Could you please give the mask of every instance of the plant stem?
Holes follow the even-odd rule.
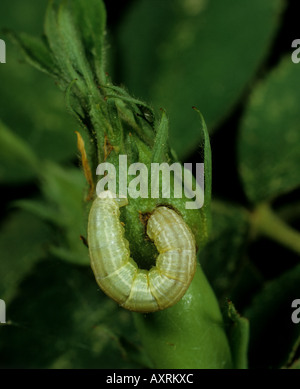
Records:
[[[279,217],[275,213],[272,209],[268,204],[263,203],[258,206],[255,211],[253,215],[253,220],[254,228],[257,233],[265,236],[270,238],[275,241],[280,243],[291,250],[300,255],[300,233],[287,224]]]
[[[277,213],[281,218],[290,222],[291,221],[295,220],[300,217],[300,202],[293,202],[295,203],[290,203],[285,205],[278,209]]]
[[[232,359],[231,352],[222,317],[216,297],[207,280],[200,265],[198,265],[195,276],[187,292],[181,300],[172,307],[158,312],[147,314],[134,313],[134,319],[143,344],[153,364],[153,368],[166,369],[225,369],[232,368]]]

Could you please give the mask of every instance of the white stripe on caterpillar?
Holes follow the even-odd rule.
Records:
[[[140,269],[134,260],[130,257],[129,242],[124,236],[124,229],[119,219],[120,215],[119,207],[127,204],[127,199],[119,199],[109,191],[104,191],[94,201],[90,211],[88,223],[88,242],[92,268],[97,282],[103,291],[123,307],[132,311],[141,312],[153,312],[167,308],[178,302],[186,292],[192,280],[196,270],[196,253],[195,240],[193,234],[180,215],[165,206],[160,206],[154,210],[147,223],[147,234],[154,243],[159,253],[155,265],[149,270]]]

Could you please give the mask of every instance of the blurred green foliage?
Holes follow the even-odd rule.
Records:
[[[121,70],[122,80],[133,93],[156,106],[166,108],[170,116],[171,130],[171,144],[181,158],[186,157],[197,148],[201,136],[190,112],[190,108],[195,105],[201,109],[209,129],[214,129],[229,114],[245,89],[253,79],[255,72],[268,51],[271,41],[278,26],[278,18],[283,5],[281,0],[252,1],[242,2],[231,0],[224,1],[212,0],[163,0],[142,0],[137,2],[121,23],[117,33],[120,44],[122,66]]]
[[[288,56],[282,60],[278,65],[253,91],[250,97],[249,102],[242,120],[238,143],[238,155],[239,167],[245,191],[250,201],[254,203],[271,200],[298,187],[300,183],[300,174],[295,167],[300,165],[300,154],[299,150],[300,140],[298,103],[300,98],[300,92],[297,86],[299,78],[299,70]]]
[[[214,186],[223,190],[214,193],[212,205],[213,221],[209,242],[199,254],[199,260],[223,308],[235,366],[239,368],[250,367],[278,368],[283,367],[299,368],[299,347],[300,327],[291,321],[291,302],[300,296],[299,254],[258,234],[255,222],[255,210],[262,202],[269,204],[288,228],[294,228],[296,234],[300,227],[299,197],[300,129],[299,95],[300,67],[292,63],[286,52],[277,54],[279,60],[268,62],[280,34],[275,34],[287,23],[286,2],[277,0],[239,2],[231,0],[138,0],[119,3],[106,1],[109,18],[108,51],[110,67],[107,71],[139,98],[148,101],[156,108],[163,107],[167,110],[171,125],[171,142],[180,157],[186,161],[199,160],[197,151],[201,138],[197,120],[190,107],[195,106],[201,111],[211,131]],[[86,236],[84,214],[84,176],[78,168],[75,132],[79,126],[66,111],[63,96],[53,81],[24,63],[23,57],[1,29],[5,27],[15,30],[40,35],[47,1],[2,0],[0,4],[0,36],[7,44],[7,64],[0,64],[0,184],[4,197],[0,236],[0,297],[7,302],[7,324],[0,327],[0,367],[17,368],[138,368],[151,366],[135,330],[131,315],[104,296],[97,286],[90,268],[87,250],[79,236]],[[237,171],[234,176],[225,161],[230,151]],[[233,132],[225,123],[238,114]],[[113,5],[121,7],[121,12],[115,16],[110,10]],[[220,138],[227,140],[220,146],[216,144]],[[222,150],[216,156],[214,149]]]
[[[0,117],[2,122],[21,138],[18,143],[24,140],[28,142],[38,157],[58,161],[68,161],[74,154],[76,140],[73,134],[74,123],[71,117],[66,113],[64,100],[54,83],[42,74],[37,73],[32,67],[25,63],[20,51],[6,38],[7,63],[1,66],[0,72],[1,82],[0,107]],[[0,5],[0,29],[9,28],[19,31],[25,31],[40,35],[47,0],[37,2],[17,0],[13,3],[3,0]],[[0,159],[1,165],[0,178],[1,182],[11,184],[25,182],[34,177],[33,169],[21,163],[22,169],[15,162],[16,157],[10,157],[18,152],[12,148],[8,149],[2,140]],[[5,154],[11,154],[8,159]]]

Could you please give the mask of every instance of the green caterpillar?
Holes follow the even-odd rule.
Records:
[[[147,234],[154,243],[159,254],[156,260],[156,265],[149,270],[140,269],[136,263],[130,256],[129,243],[124,236],[124,229],[119,219],[120,215],[120,207],[128,204],[127,199],[121,199],[109,191],[103,191],[94,201],[90,211],[88,223],[88,237],[91,265],[97,282],[102,290],[110,297],[116,301],[124,308],[137,312],[152,312],[165,309],[177,303],[183,296],[187,290],[194,276],[196,269],[196,246],[194,237],[190,229],[181,217],[175,211],[164,206],[156,207],[147,221]]]

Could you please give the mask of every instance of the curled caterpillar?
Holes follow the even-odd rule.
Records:
[[[91,264],[97,283],[106,294],[116,301],[124,308],[137,312],[153,312],[167,308],[178,302],[186,292],[193,278],[196,268],[196,248],[194,236],[180,215],[168,208],[163,206],[156,208],[148,220],[147,227],[147,234],[154,243],[159,254],[156,260],[156,265],[149,270],[140,269],[134,260],[130,257],[129,242],[124,236],[124,229],[119,219],[120,214],[119,207],[127,204],[127,200],[115,198],[111,192],[105,190],[94,201],[90,211],[88,223],[88,239]]]

